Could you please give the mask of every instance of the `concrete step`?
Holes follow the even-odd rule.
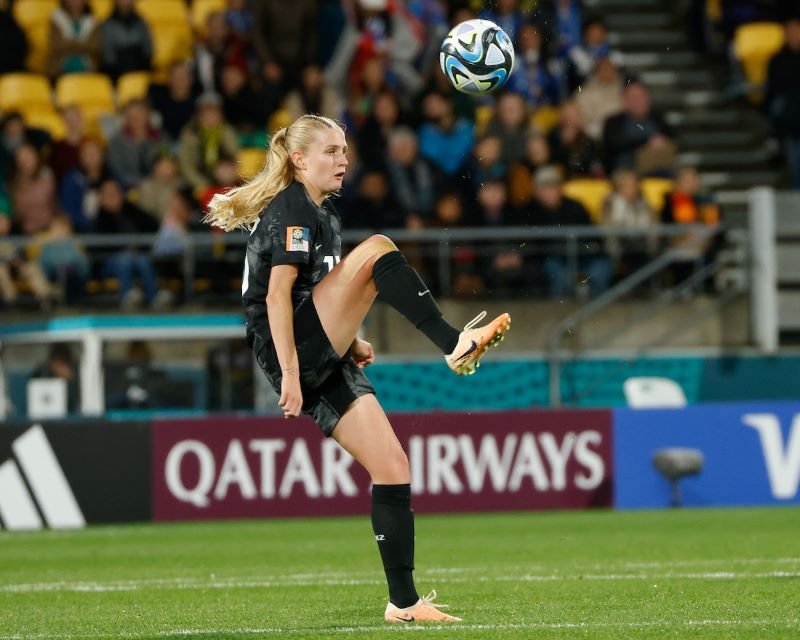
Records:
[[[665,112],[665,118],[670,125],[688,130],[695,128],[705,131],[718,129],[727,130],[740,127],[743,123],[752,124],[752,114],[746,111],[731,109],[707,110],[697,109],[689,111],[673,110]]]
[[[727,150],[737,149],[743,151],[756,145],[763,141],[763,137],[753,130],[748,128],[733,130],[728,129],[717,131],[702,131],[688,132],[682,127],[677,127],[679,147],[683,150],[690,151]]]
[[[707,89],[698,89],[686,91],[681,91],[671,87],[660,87],[656,86],[651,88],[653,103],[658,110],[665,111],[696,109],[707,109],[716,106],[721,106],[725,104],[725,99],[718,91]]]
[[[688,51],[659,51],[623,52],[623,64],[627,69],[643,71],[649,69],[667,70],[676,71],[688,67],[704,68],[707,63],[701,55]]]
[[[710,171],[701,169],[700,174],[702,182],[706,187],[719,190],[724,189],[728,190],[733,189],[747,189],[757,186],[779,186],[781,179],[781,174],[777,172],[764,170],[758,171]]]
[[[608,38],[610,44],[614,47],[626,51],[688,51],[687,35],[679,31],[658,31],[610,31]]]
[[[660,87],[664,87],[686,89],[706,89],[714,87],[718,82],[718,78],[716,78],[712,71],[705,69],[684,69],[679,71],[667,70],[648,70],[642,71],[639,75],[644,82],[653,89]]]
[[[584,3],[588,12],[602,12],[607,18],[609,14],[621,13],[638,13],[660,11],[664,9],[664,3],[660,0],[585,0]]]
[[[761,170],[769,168],[773,155],[769,149],[763,147],[749,150],[745,152],[724,150],[710,151],[682,151],[679,155],[679,163],[697,166],[705,170],[722,169],[720,170],[743,169]]]
[[[637,12],[613,14],[606,17],[605,20],[609,30],[622,32],[627,31],[650,30],[668,30],[677,28],[674,16],[671,13],[663,11],[652,11],[654,12],[642,13]]]

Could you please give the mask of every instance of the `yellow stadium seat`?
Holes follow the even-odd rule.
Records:
[[[209,15],[217,11],[225,11],[227,7],[226,0],[193,0],[191,10],[191,20],[194,30],[201,35],[205,35],[206,31],[206,26]]]
[[[87,119],[91,120],[102,114],[115,111],[114,93],[112,84],[109,78],[105,74],[85,73],[74,73],[61,76],[57,81],[55,91],[56,105],[61,108],[72,105],[79,106]]]
[[[560,118],[560,111],[558,107],[546,106],[542,106],[537,109],[531,117],[531,123],[535,129],[546,136],[553,128],[559,124]]]
[[[166,24],[162,23],[151,25],[151,33],[154,48],[153,67],[157,70],[164,71],[173,63],[191,58],[193,38],[188,23],[185,22],[181,24],[175,23]]]
[[[48,132],[54,140],[58,140],[63,139],[66,135],[66,125],[62,116],[56,111],[52,109],[46,110],[33,110],[26,112],[24,117],[27,126],[34,128],[41,129]]]
[[[665,196],[674,189],[674,181],[666,178],[646,178],[641,181],[641,188],[643,196],[650,206],[656,213],[660,213],[663,208]]]
[[[263,168],[266,153],[264,149],[256,148],[246,148],[240,150],[237,155],[237,160],[239,167],[240,176],[245,179],[249,179],[256,175]]]
[[[270,117],[268,123],[268,131],[273,132],[291,125],[292,121],[292,117],[289,111],[283,108],[276,110]]]
[[[178,23],[188,25],[189,17],[186,3],[182,0],[139,0],[136,4],[136,9],[140,16],[151,25],[155,25],[169,23]]]
[[[51,14],[57,8],[59,4],[58,0],[18,0],[13,7],[13,13],[16,20],[25,31],[32,27],[43,24],[49,24]]]
[[[750,97],[758,98],[766,80],[769,61],[782,47],[784,42],[784,34],[783,27],[778,23],[771,23],[765,22],[747,24],[740,26],[734,36],[734,48],[735,56],[740,62],[748,82],[756,91]]]
[[[131,72],[122,75],[117,81],[116,92],[116,103],[121,106],[134,99],[146,98],[148,94],[150,82],[150,73],[146,72]]]
[[[89,5],[97,21],[103,21],[109,17],[113,11],[114,7],[114,0],[89,0]]]
[[[480,105],[475,107],[475,127],[476,135],[480,136],[484,133],[495,112],[493,106],[489,105]]]
[[[30,72],[41,73],[45,72],[49,48],[49,23],[40,23],[26,29],[25,31],[29,47],[29,51],[26,60],[26,67]]]
[[[0,76],[0,110],[5,111],[17,110],[24,113],[30,110],[52,110],[52,90],[49,80],[42,75],[27,73],[12,73]]]
[[[602,215],[602,210],[603,204],[606,198],[612,190],[612,186],[609,181],[600,179],[584,178],[579,178],[565,182],[563,186],[563,192],[565,196],[578,201],[586,208],[592,219],[596,223],[600,222]]]

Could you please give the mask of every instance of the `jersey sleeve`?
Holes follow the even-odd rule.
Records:
[[[289,264],[305,264],[309,262],[312,249],[316,238],[318,219],[317,212],[312,208],[304,203],[299,203],[292,207],[278,211],[267,221],[267,231],[270,237],[272,246],[272,265]]]

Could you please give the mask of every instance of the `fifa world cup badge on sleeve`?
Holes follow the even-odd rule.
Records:
[[[305,227],[291,226],[287,228],[286,251],[289,252],[297,251],[302,252],[308,252],[309,250],[310,229]]]

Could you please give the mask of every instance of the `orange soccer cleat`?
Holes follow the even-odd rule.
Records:
[[[463,619],[446,614],[438,609],[448,607],[443,604],[434,604],[433,601],[436,597],[436,591],[433,589],[429,595],[421,598],[415,604],[405,608],[398,608],[390,602],[387,605],[385,612],[385,621],[393,623],[428,622],[459,622]]]
[[[487,314],[483,311],[466,325],[460,335],[458,343],[454,351],[444,357],[448,365],[457,375],[472,375],[480,364],[480,360],[487,351],[503,340],[510,327],[511,319],[508,313],[502,314],[483,327],[474,328]]]

